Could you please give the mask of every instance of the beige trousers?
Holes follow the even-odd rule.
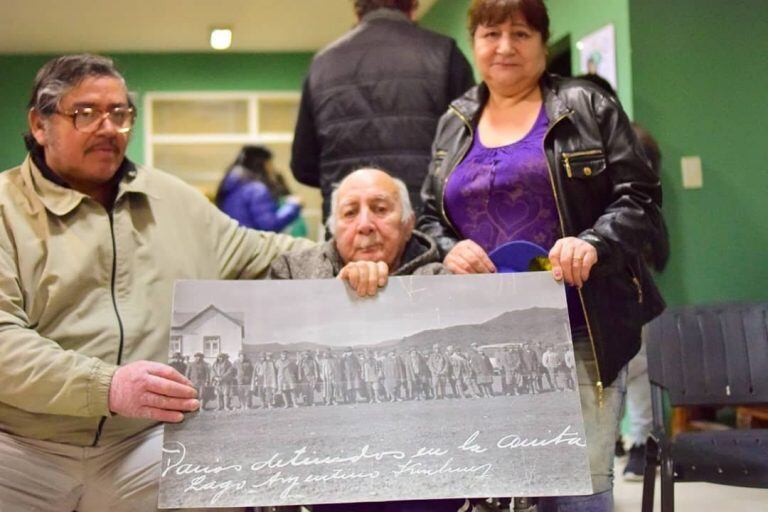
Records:
[[[28,439],[0,432],[0,511],[81,512],[129,512],[157,510],[157,501],[163,437],[163,426],[157,426],[132,437],[108,446],[80,447],[57,443]],[[219,512],[226,509],[214,509]]]

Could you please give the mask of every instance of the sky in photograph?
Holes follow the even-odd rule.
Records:
[[[370,344],[411,335],[422,330],[481,323],[496,317],[505,312],[536,307],[566,308],[564,286],[556,283],[548,272],[458,276],[414,276],[390,278],[388,285],[374,298],[360,299],[340,280],[255,281],[177,281],[173,311],[180,313],[197,313],[212,304],[224,311],[245,314],[246,344],[310,342],[333,345],[348,344]]]

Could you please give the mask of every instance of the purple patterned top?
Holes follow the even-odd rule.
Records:
[[[446,212],[463,238],[470,238],[488,252],[502,244],[514,240],[525,240],[533,242],[548,250],[560,236],[559,222],[542,143],[548,126],[547,112],[542,108],[531,130],[518,142],[505,146],[490,148],[484,146],[477,134],[468,153],[450,176],[445,189],[445,200]]]
[[[548,119],[543,105],[532,128],[521,140],[505,146],[489,148],[484,146],[476,132],[471,149],[450,175],[445,188],[444,201],[446,213],[461,237],[472,239],[488,253],[504,243],[516,240],[530,241],[548,250],[562,236],[543,143],[548,127]],[[572,328],[575,335],[576,329],[585,325],[582,309],[575,289],[568,286],[567,295]]]

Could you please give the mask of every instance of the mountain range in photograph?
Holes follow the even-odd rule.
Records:
[[[527,344],[532,342],[555,343],[568,341],[569,334],[567,309],[533,307],[529,309],[506,312],[485,322],[478,324],[449,326],[441,329],[429,329],[401,338],[383,340],[377,343],[354,344],[346,343],[336,345],[322,344],[310,342],[292,342],[284,343],[274,342],[260,343],[250,340],[244,344],[244,351],[250,356],[264,352],[278,353],[284,350],[291,352],[325,350],[341,351],[351,348],[355,350],[369,349],[375,351],[383,351],[396,348],[405,352],[413,348],[420,350],[428,350],[436,343],[466,348],[475,342],[481,345],[496,343],[523,343]]]

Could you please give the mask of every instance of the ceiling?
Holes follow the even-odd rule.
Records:
[[[224,25],[233,29],[233,43],[230,52],[316,51],[347,31],[356,22],[351,0],[132,0],[120,2],[104,0],[0,0],[0,53],[64,53],[84,51],[99,52],[212,52],[208,42],[209,29],[215,25]],[[424,14],[437,0],[420,0],[417,18]]]

